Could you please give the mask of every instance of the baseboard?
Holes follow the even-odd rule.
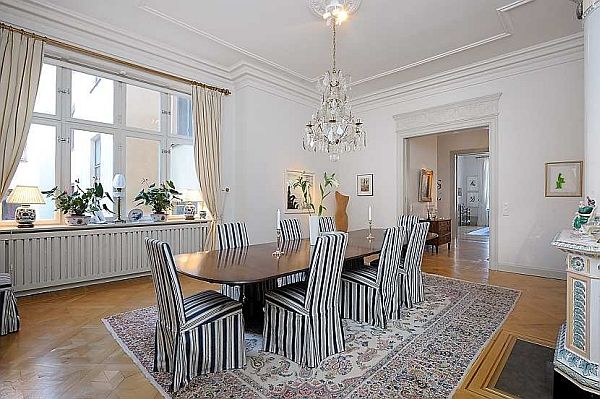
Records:
[[[492,270],[503,272],[507,272],[526,275],[548,278],[563,280],[566,280],[566,271],[558,270],[550,270],[518,265],[501,264]]]

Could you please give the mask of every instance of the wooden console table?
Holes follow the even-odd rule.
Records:
[[[437,219],[433,220],[421,220],[424,222],[430,222],[429,232],[436,233],[438,237],[426,243],[432,245],[436,247],[436,253],[440,252],[439,251],[439,246],[447,244],[449,251],[451,244],[452,237],[451,226],[451,219]]]

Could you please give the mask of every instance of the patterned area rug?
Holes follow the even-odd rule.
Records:
[[[212,374],[195,378],[190,385],[176,394],[176,398],[374,398],[450,398],[470,366],[510,313],[520,295],[518,291],[494,286],[478,284],[431,275],[424,275],[426,301],[414,308],[406,311],[403,318],[388,325],[387,331],[348,320],[344,321],[346,352],[327,358],[317,369],[302,368],[280,356],[261,351],[262,339],[258,334],[246,334],[247,365],[245,369]],[[156,320],[156,307],[149,307],[112,316],[103,320],[108,329],[123,348],[162,394],[168,397],[169,375],[152,371],[154,325]]]

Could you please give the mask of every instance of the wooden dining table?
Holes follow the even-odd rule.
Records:
[[[207,282],[231,285],[240,287],[242,305],[246,326],[254,330],[259,330],[262,326],[263,315],[262,310],[264,299],[255,295],[249,295],[249,292],[257,292],[261,290],[251,289],[252,286],[308,270],[313,247],[308,239],[283,242],[281,248],[283,254],[277,257],[273,255],[277,248],[276,242],[248,246],[231,249],[186,253],[175,256],[176,271],[186,276]],[[373,239],[368,239],[368,229],[349,232],[344,267],[362,265],[365,257],[378,254],[381,250],[385,229],[372,229]],[[427,241],[432,240],[438,236],[434,233],[428,233]]]

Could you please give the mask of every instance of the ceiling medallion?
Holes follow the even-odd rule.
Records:
[[[332,11],[332,8],[342,7],[348,15],[352,15],[357,11],[360,6],[362,0],[308,0],[308,4],[310,9],[317,15],[326,19],[328,18],[327,13]]]
[[[339,161],[340,154],[358,150],[366,147],[366,133],[363,128],[361,120],[354,117],[350,103],[348,93],[350,89],[350,77],[337,69],[336,60],[336,27],[346,20],[349,13],[342,4],[343,0],[329,0],[322,16],[332,28],[332,68],[318,81],[317,88],[321,95],[321,101],[316,112],[306,125],[303,140],[303,148],[308,151],[327,153],[332,161]]]

